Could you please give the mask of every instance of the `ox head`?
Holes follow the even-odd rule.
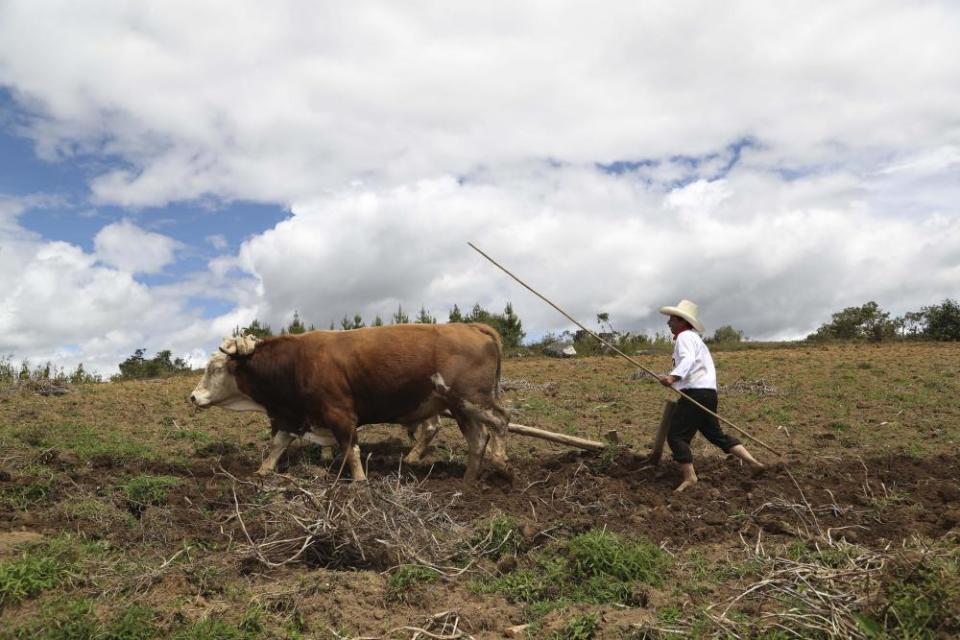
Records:
[[[200,408],[216,406],[235,411],[258,411],[265,412],[265,408],[240,391],[235,375],[235,367],[231,361],[248,358],[256,348],[257,340],[252,336],[225,338],[217,353],[212,354],[201,380],[191,394],[190,399],[193,404]]]

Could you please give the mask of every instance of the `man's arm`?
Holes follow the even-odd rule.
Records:
[[[661,383],[665,386],[672,386],[676,382],[681,379],[680,377],[670,374],[666,375],[657,377]]]

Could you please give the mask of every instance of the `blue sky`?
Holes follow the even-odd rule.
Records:
[[[495,3],[479,8],[374,2],[344,10],[333,4],[270,3],[172,2],[154,6],[48,1],[0,3],[0,354],[109,372],[135,348],[168,349],[199,364],[224,334],[256,317],[279,327],[295,312],[321,328],[352,314],[389,316],[398,304],[444,317],[453,304],[501,309],[510,300],[532,337],[569,328],[565,320],[468,251],[471,240],[588,323],[605,311],[618,328],[652,332],[664,327],[656,308],[688,297],[700,304],[708,331],[729,323],[756,340],[803,337],[841,308],[875,300],[895,315],[960,294],[960,11],[954,3],[837,2],[811,15],[805,3],[610,3],[601,10],[574,2],[547,11],[538,3]]]

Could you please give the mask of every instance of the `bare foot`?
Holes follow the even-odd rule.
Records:
[[[694,478],[684,480],[673,492],[679,493],[692,486],[698,482],[698,478],[694,477]]]
[[[767,469],[767,466],[761,463],[757,462],[756,464],[751,465],[751,474],[756,477],[756,476],[760,476],[764,474]]]

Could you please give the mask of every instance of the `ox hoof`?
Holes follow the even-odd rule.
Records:
[[[496,467],[491,469],[489,474],[488,479],[501,483],[512,486],[515,480],[515,475],[512,469],[508,467]]]

